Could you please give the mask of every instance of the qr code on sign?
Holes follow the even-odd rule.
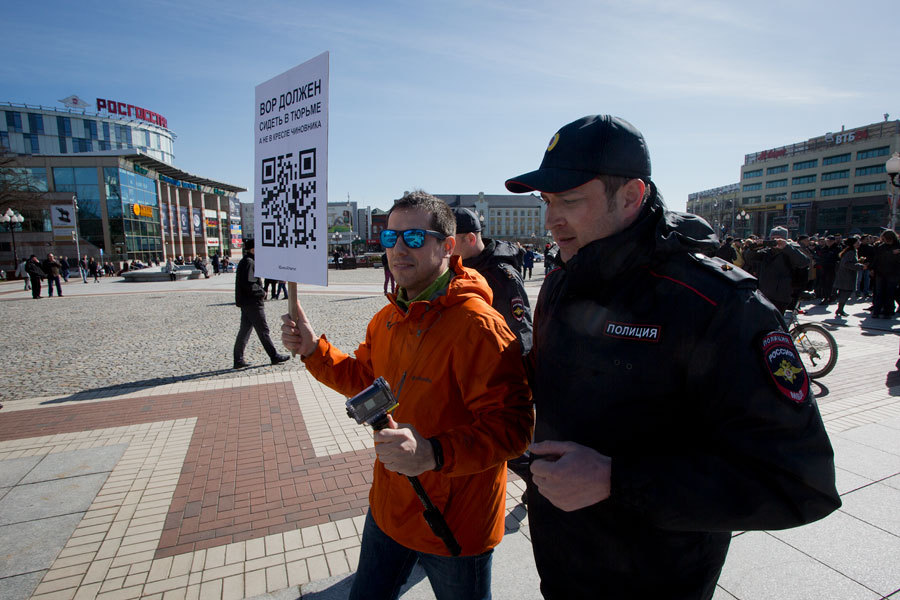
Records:
[[[299,151],[295,159],[294,152],[268,158],[262,160],[261,192],[261,246],[281,248],[316,248],[316,221],[315,210],[317,205],[316,186],[316,148]]]

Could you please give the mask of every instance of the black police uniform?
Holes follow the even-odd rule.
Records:
[[[806,376],[779,314],[757,291],[753,277],[723,261],[696,253],[716,238],[705,221],[666,212],[655,190],[636,223],[623,232],[588,244],[545,281],[538,300],[534,335],[532,387],[536,404],[535,440],[569,440],[588,446],[612,458],[611,497],[599,503],[570,513],[556,508],[531,485],[529,489],[529,519],[542,592],[547,599],[610,598],[711,598],[734,530],[785,529],[821,518],[841,505],[834,483],[833,453]]]
[[[241,309],[241,318],[240,327],[234,346],[234,363],[237,368],[244,362],[243,352],[249,339],[251,329],[255,330],[267,354],[274,363],[279,355],[270,337],[269,327],[266,320],[263,304],[265,294],[260,278],[255,278],[255,260],[248,254],[242,258],[237,267],[235,285],[235,302]]]
[[[483,239],[485,246],[484,250],[476,256],[463,260],[463,266],[474,269],[486,279],[493,293],[492,305],[504,318],[509,327],[519,340],[523,354],[527,354],[532,347],[532,322],[530,305],[518,265],[519,257],[518,248],[509,242]]]

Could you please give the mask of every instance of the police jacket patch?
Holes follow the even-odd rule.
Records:
[[[766,369],[769,373],[776,388],[783,396],[792,402],[799,405],[806,403],[809,390],[809,378],[789,334],[781,331],[774,331],[763,335],[761,343],[762,355]]]
[[[648,342],[660,342],[661,326],[653,325],[626,323],[607,321],[604,326],[604,335],[616,338]]]
[[[524,319],[526,310],[523,300],[519,297],[516,297],[511,300],[511,313],[516,320],[521,322]]]

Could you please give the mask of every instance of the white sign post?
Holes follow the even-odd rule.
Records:
[[[329,56],[326,52],[256,87],[254,140],[255,156],[254,211],[255,275],[290,282],[327,285],[327,163]]]

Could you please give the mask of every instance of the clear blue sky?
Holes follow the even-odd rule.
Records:
[[[58,106],[57,100],[74,93],[92,103],[98,96],[128,102],[162,114],[177,135],[175,165],[188,172],[253,189],[254,86],[325,51],[331,52],[329,200],[353,199],[361,205],[385,208],[406,189],[421,188],[433,193],[506,193],[503,180],[536,167],[548,140],[559,127],[586,114],[610,113],[626,118],[644,132],[652,155],[653,176],[671,208],[683,210],[688,193],[737,182],[744,154],[800,141],[820,134],[900,116],[899,9],[894,2],[783,1],[733,2],[648,0],[539,2],[531,0],[443,1],[194,1],[114,2],[54,1],[9,3],[3,10],[3,55],[0,64],[0,100]]]

